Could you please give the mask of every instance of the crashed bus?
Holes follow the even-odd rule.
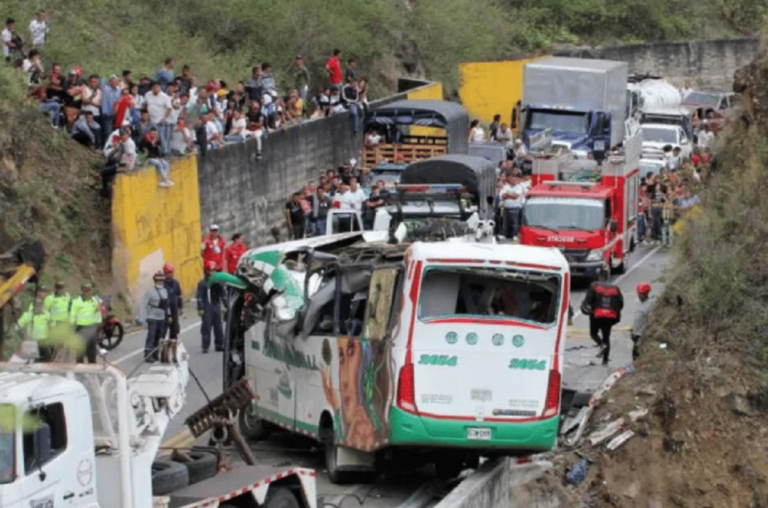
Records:
[[[247,377],[256,395],[251,408],[241,412],[240,428],[251,439],[265,439],[275,427],[314,438],[324,446],[326,467],[332,483],[373,480],[384,460],[400,457],[434,463],[439,477],[454,477],[465,467],[475,467],[480,456],[524,455],[553,448],[558,429],[570,273],[566,260],[558,250],[523,246],[463,243],[371,241],[370,233],[321,237],[251,250],[242,257],[235,275],[217,273],[211,281],[228,285],[232,296],[225,341],[225,387]]]

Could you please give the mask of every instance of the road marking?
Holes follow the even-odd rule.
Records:
[[[618,285],[621,281],[633,272],[634,270],[642,265],[651,257],[658,251],[661,249],[661,246],[657,246],[649,252],[638,262],[634,264],[623,274],[612,282]],[[574,311],[573,319],[574,319],[582,315],[580,308]]]
[[[144,349],[145,348],[141,348],[134,351],[112,361],[113,364],[119,364],[127,360],[143,353]],[[197,327],[201,326],[201,320],[180,330],[179,336],[180,335]]]

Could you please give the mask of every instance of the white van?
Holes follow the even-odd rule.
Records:
[[[524,246],[444,242],[403,244],[365,241],[352,235],[340,235],[323,243],[313,238],[314,245],[293,242],[249,251],[242,258],[236,275],[216,274],[213,282],[227,283],[238,291],[228,323],[225,357],[231,367],[229,384],[246,375],[257,394],[252,410],[241,419],[242,432],[251,438],[264,439],[272,425],[317,439],[326,447],[326,465],[332,482],[346,482],[353,473],[375,473],[385,450],[429,456],[442,477],[455,476],[462,468],[475,464],[480,455],[519,455],[549,450],[555,445],[558,428],[569,283],[569,267],[559,250]]]

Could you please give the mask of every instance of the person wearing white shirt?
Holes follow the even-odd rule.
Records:
[[[504,211],[503,220],[503,228],[506,238],[513,239],[517,239],[522,213],[522,209],[525,199],[526,188],[517,176],[509,175],[507,178],[507,183],[499,192],[499,196],[503,206]]]
[[[12,18],[8,18],[6,22],[6,27],[0,34],[0,41],[2,44],[2,49],[6,62],[10,62],[13,55],[17,55],[21,53],[20,39],[15,32],[15,20]]]
[[[29,25],[29,29],[31,36],[32,45],[36,47],[41,47],[45,44],[49,28],[46,19],[45,11],[41,10],[36,13],[36,18],[31,21]]]
[[[215,149],[220,147],[223,143],[222,137],[220,132],[216,121],[212,117],[212,113],[209,112],[204,116],[207,141],[210,149]]]
[[[150,121],[158,127],[162,148],[163,154],[169,153],[170,138],[175,124],[171,122],[172,118],[173,108],[171,101],[167,94],[162,91],[159,82],[155,81],[152,85],[151,90],[145,96],[146,107],[150,117]]]
[[[247,125],[247,120],[240,109],[235,109],[231,125],[230,130],[224,138],[225,142],[241,142],[246,139]]]
[[[349,192],[345,193],[344,197],[346,202],[349,203],[350,207],[357,211],[361,211],[363,204],[367,198],[364,191],[360,186],[356,178],[350,178],[350,188]]]
[[[468,136],[468,141],[471,143],[484,143],[486,140],[484,131],[480,124],[479,120],[473,120],[470,126],[470,130]]]
[[[29,87],[41,84],[44,71],[39,56],[38,49],[32,49],[22,63],[22,70],[28,74],[27,83]]]
[[[708,124],[705,120],[703,123],[703,130],[698,131],[698,146],[702,148],[711,148],[715,138],[714,134],[710,129]]]

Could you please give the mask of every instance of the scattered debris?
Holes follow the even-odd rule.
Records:
[[[622,445],[629,439],[634,436],[634,432],[631,430],[627,430],[609,442],[606,448],[609,450],[615,450]]]
[[[618,432],[623,428],[625,422],[623,418],[620,418],[605,426],[601,429],[592,433],[588,438],[592,446],[595,446],[608,439]]]
[[[649,412],[650,411],[646,408],[639,408],[639,409],[632,411],[630,411],[628,415],[630,419],[632,422],[636,422],[642,418],[644,418]]]
[[[652,387],[648,385],[647,385],[638,389],[636,393],[639,395],[654,397],[657,395],[657,391]]]
[[[665,343],[660,343],[659,346],[660,349],[665,349],[667,348],[667,344]]]
[[[575,486],[581,484],[586,478],[589,463],[587,459],[583,458],[576,463],[566,474],[566,483]]]
[[[732,392],[722,398],[723,403],[728,409],[738,416],[753,416],[755,413],[750,406],[750,404],[746,397],[733,392]]]

